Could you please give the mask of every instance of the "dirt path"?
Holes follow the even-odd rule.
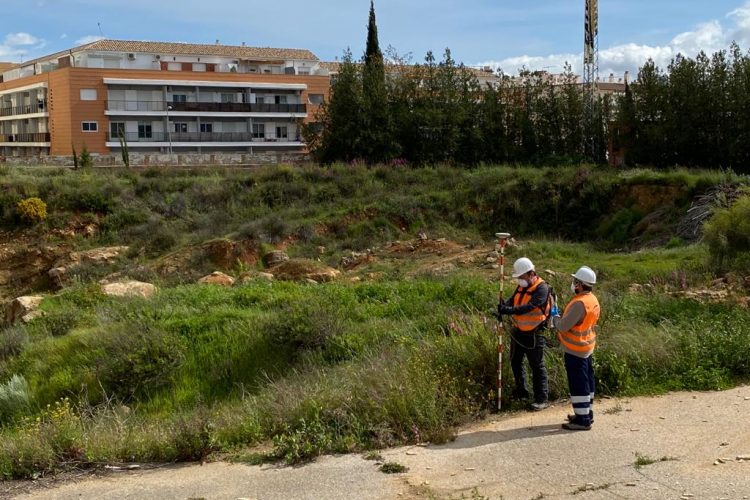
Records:
[[[750,499],[750,387],[746,386],[727,391],[711,393],[677,393],[655,398],[614,399],[597,402],[595,428],[588,432],[562,432],[559,425],[569,409],[565,404],[537,413],[525,413],[493,418],[462,430],[456,441],[442,446],[404,447],[383,451],[384,458],[410,467],[406,474],[388,475],[379,472],[376,465],[358,455],[326,457],[304,467],[249,466],[220,463],[167,467],[146,471],[118,472],[55,485],[20,485],[26,492],[16,489],[17,498],[38,499],[261,499],[350,499],[472,498],[537,499],[541,498],[720,499]],[[636,468],[637,455],[657,462]],[[737,456],[748,456],[748,461],[738,461]]]

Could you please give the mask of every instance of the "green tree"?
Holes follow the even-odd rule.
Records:
[[[315,158],[322,163],[327,164],[337,161],[350,161],[363,158],[362,139],[362,90],[360,68],[353,63],[351,51],[347,49],[344,54],[342,63],[337,74],[331,79],[330,99],[320,107],[317,117],[317,125],[307,126],[304,130],[305,138]]]

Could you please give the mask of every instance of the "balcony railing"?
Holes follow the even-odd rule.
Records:
[[[29,114],[45,112],[47,109],[47,101],[43,100],[34,104],[25,105],[10,107],[4,107],[0,108],[0,116],[9,116]]]
[[[50,142],[50,133],[20,133],[18,134],[0,134],[0,141],[5,143],[9,142],[26,143],[43,143]]]
[[[162,112],[167,111],[167,105],[170,111],[183,112],[223,112],[268,113],[306,113],[306,104],[246,103],[223,103],[201,102],[175,102],[153,101],[135,101],[109,100],[106,107],[110,111],[125,111]]]
[[[287,138],[254,137],[252,132],[175,132],[170,133],[162,132],[153,132],[149,134],[145,134],[133,132],[124,134],[124,138],[128,143],[135,142],[166,142],[170,141],[174,143],[181,142],[284,142],[299,142],[301,139]],[[110,133],[108,136],[108,141],[113,142],[119,142],[119,135]]]

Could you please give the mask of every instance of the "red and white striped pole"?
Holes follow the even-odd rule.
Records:
[[[502,361],[504,349],[503,340],[503,335],[504,325],[501,317],[498,317],[497,328],[496,327],[497,339],[498,367],[497,374],[497,407],[499,412],[501,409],[502,387]],[[510,233],[496,233],[497,242],[495,250],[499,252],[500,278],[500,283],[499,304],[503,301],[505,279],[504,274],[505,257],[504,252],[507,241],[510,237]]]

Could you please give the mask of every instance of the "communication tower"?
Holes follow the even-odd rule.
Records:
[[[599,57],[598,50],[598,35],[599,31],[598,22],[598,0],[585,0],[584,41],[583,64],[584,120],[584,153],[592,160],[596,160],[597,155],[596,148],[597,123],[596,116],[597,112],[596,108],[597,94],[596,89],[598,77],[598,62]]]

